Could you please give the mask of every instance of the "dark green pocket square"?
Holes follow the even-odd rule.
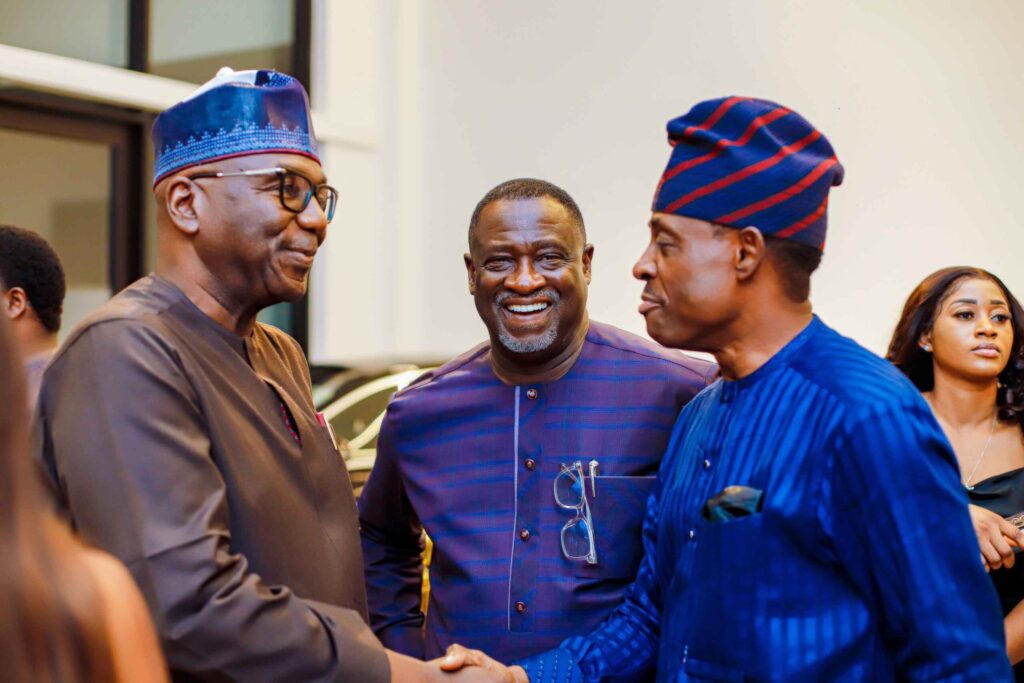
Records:
[[[702,509],[702,517],[706,520],[712,522],[722,522],[756,514],[761,512],[763,501],[763,491],[748,486],[734,485],[725,488],[718,494],[706,501]]]

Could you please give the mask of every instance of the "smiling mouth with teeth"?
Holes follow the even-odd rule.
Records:
[[[551,305],[547,303],[537,303],[533,304],[522,305],[516,304],[510,304],[506,305],[506,308],[513,313],[529,313],[538,312],[546,309]]]

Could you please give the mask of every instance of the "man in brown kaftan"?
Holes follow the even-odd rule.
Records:
[[[149,604],[175,681],[451,681],[462,677],[385,650],[368,629],[357,514],[344,461],[314,411],[306,360],[294,339],[255,320],[260,309],[304,295],[309,271],[335,208],[337,193],[327,184],[316,151],[305,92],[293,78],[272,71],[223,72],[191,97],[161,114],[154,126],[159,253],[156,271],[127,288],[81,324],[58,352],[44,377],[40,403],[41,457],[70,520],[85,541],[114,553],[127,565]],[[463,680],[507,680],[478,667]]]

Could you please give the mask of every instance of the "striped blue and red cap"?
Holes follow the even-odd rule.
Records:
[[[794,111],[769,101],[742,97],[728,97],[698,103],[685,115],[667,123],[668,139],[673,148],[669,162],[656,190],[652,210],[699,219],[734,228],[755,226],[765,235],[788,239],[823,249],[826,235],[828,194],[831,187],[842,183],[844,171],[828,140],[806,120]]]

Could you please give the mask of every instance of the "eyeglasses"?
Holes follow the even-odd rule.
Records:
[[[592,517],[585,489],[584,473],[581,461],[575,461],[571,467],[561,464],[561,471],[554,481],[554,498],[560,507],[577,512],[563,527],[560,538],[562,551],[566,558],[574,560],[585,560],[589,565],[597,564],[597,557]]]
[[[336,189],[326,184],[314,185],[311,180],[296,172],[280,167],[234,172],[208,172],[192,175],[189,179],[222,178],[240,176],[262,176],[277,175],[279,184],[279,199],[282,206],[293,213],[302,213],[314,196],[329,222],[333,219],[338,200],[338,193]]]

